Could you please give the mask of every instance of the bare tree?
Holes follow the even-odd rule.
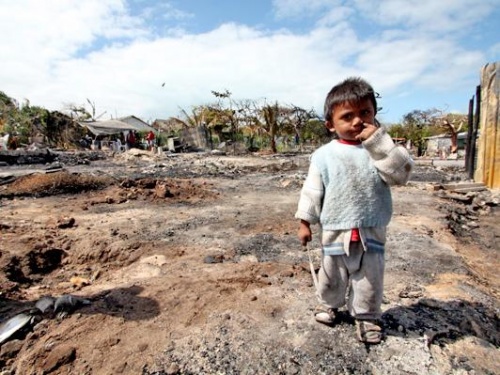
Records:
[[[439,126],[446,128],[448,133],[450,134],[451,140],[451,153],[453,154],[457,152],[458,146],[458,133],[461,131],[465,121],[464,119],[448,119],[453,116],[447,116],[443,118],[442,119],[442,124]],[[459,122],[458,127],[456,123],[456,122]]]
[[[94,102],[87,98],[87,102],[90,106],[90,112],[85,105],[77,105],[73,103],[68,103],[64,105],[65,109],[65,112],[68,112],[70,117],[77,121],[96,121],[104,115],[106,111],[102,112],[100,115],[96,116],[96,106]]]
[[[313,109],[309,110],[304,109],[295,105],[292,105],[292,118],[295,134],[299,143],[303,136],[303,130],[310,120],[315,119],[319,119],[319,117]],[[299,144],[302,145],[302,143]]]

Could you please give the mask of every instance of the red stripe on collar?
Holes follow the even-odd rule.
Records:
[[[354,141],[342,139],[338,139],[338,142],[341,143],[351,145],[360,145],[361,143],[361,141]]]

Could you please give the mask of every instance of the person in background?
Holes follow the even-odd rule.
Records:
[[[16,150],[19,146],[19,140],[18,135],[19,134],[15,133],[7,140],[7,149],[14,150]]]
[[[151,129],[146,136],[146,139],[149,151],[150,149],[151,151],[154,145],[155,135],[153,131]]]
[[[312,154],[308,174],[302,189],[295,217],[300,220],[298,237],[304,247],[312,238],[311,224],[319,224],[320,230],[319,238],[322,246],[322,258],[319,274],[313,273],[319,303],[314,312],[316,321],[329,325],[336,323],[338,309],[346,305],[346,295],[348,291],[347,308],[355,320],[358,341],[368,344],[378,344],[383,337],[380,323],[383,292],[384,261],[384,249],[386,238],[386,229],[392,215],[392,202],[390,185],[403,185],[408,181],[413,164],[407,149],[394,144],[391,138],[375,118],[377,106],[375,93],[371,85],[361,78],[354,77],[347,79],[333,87],[326,97],[324,110],[326,129],[337,138],[322,146]]]
[[[6,134],[2,132],[0,134],[0,150],[8,150],[8,144],[10,135],[8,133]]]
[[[136,139],[135,132],[131,130],[127,132],[126,142],[127,150],[128,150],[135,147]]]

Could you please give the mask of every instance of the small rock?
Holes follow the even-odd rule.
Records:
[[[55,300],[53,297],[49,296],[44,296],[38,300],[35,305],[36,308],[43,314],[50,313],[48,312],[52,313],[54,306]]]
[[[399,298],[419,298],[423,296],[424,288],[423,288],[419,286],[415,286],[409,285],[410,286],[406,286],[399,294]]]
[[[72,285],[78,288],[82,288],[84,286],[89,285],[91,284],[89,279],[80,277],[78,276],[73,276],[75,277],[71,277],[70,282]]]
[[[120,364],[115,368],[115,372],[119,374],[123,373],[125,370],[128,364],[126,363],[128,362],[124,362]]]
[[[171,363],[173,364],[170,364],[166,371],[166,374],[170,375],[174,375],[179,374],[180,371],[180,367],[175,363]]]
[[[57,222],[57,228],[61,229],[65,229],[74,227],[75,223],[75,219],[71,217],[61,217],[63,218],[59,218]]]
[[[294,275],[293,271],[289,270],[284,271],[280,272],[280,276],[282,277],[286,277],[290,278],[294,276]]]
[[[85,305],[90,305],[91,301],[83,298],[71,295],[62,295],[56,299],[54,306],[54,312],[61,312],[70,313],[74,311],[75,309]]]
[[[155,188],[155,197],[158,198],[162,199],[166,198],[173,197],[173,195],[167,187],[166,185],[162,184],[158,184]]]
[[[56,370],[60,367],[66,364],[73,362],[76,358],[76,348],[72,346],[64,345],[64,344],[51,349],[42,367],[43,373],[50,373]]]
[[[14,358],[21,349],[23,345],[23,341],[21,340],[13,340],[2,344],[0,352],[0,359],[1,361],[5,361],[7,359]]]
[[[209,255],[204,258],[204,263],[211,264],[218,263],[222,263],[224,260],[224,256],[221,254],[217,255]]]

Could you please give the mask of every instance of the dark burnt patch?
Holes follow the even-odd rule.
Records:
[[[444,301],[425,298],[410,306],[399,306],[390,309],[383,314],[383,322],[388,335],[408,337],[426,337],[427,345],[436,344],[442,346],[466,336],[474,336],[486,341],[497,347],[500,345],[500,334],[498,330],[499,319],[494,309],[479,303],[460,300]]]

